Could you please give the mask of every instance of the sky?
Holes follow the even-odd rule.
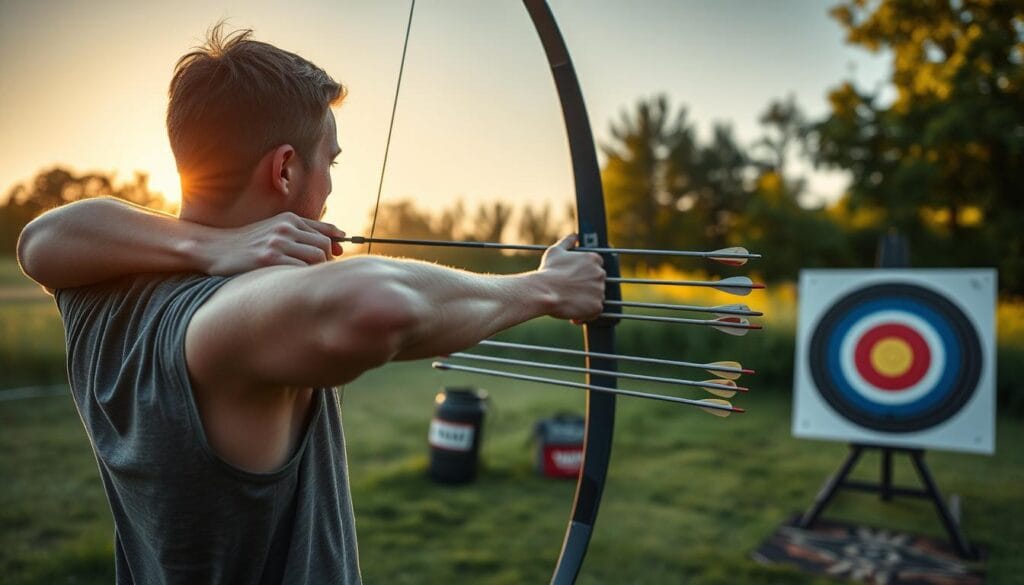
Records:
[[[172,199],[181,196],[164,125],[167,85],[176,59],[199,43],[210,25],[225,17],[232,27],[254,29],[256,37],[311,59],[348,87],[350,95],[336,114],[343,153],[333,173],[334,190],[326,217],[354,235],[364,228],[374,205],[409,9],[407,0],[295,0],[291,2],[198,0],[152,3],[123,0],[0,0],[0,195],[45,167],[60,164],[79,170],[112,171],[127,179],[136,169],[150,173],[152,186]],[[883,88],[888,68],[886,57],[845,45],[842,30],[826,13],[834,2],[821,0],[749,1],[648,0],[635,2],[550,0],[577,71],[597,143],[608,143],[610,123],[640,100],[664,93],[674,106],[686,106],[702,137],[708,137],[714,121],[730,122],[745,145],[761,136],[757,120],[771,100],[793,95],[811,117],[827,112],[826,91],[850,77],[864,88]],[[516,0],[420,0],[415,11],[381,202],[413,198],[422,206],[438,209],[461,197],[474,207],[478,201],[502,200],[511,204],[572,201],[573,185],[568,149],[555,89],[539,42],[523,6]],[[796,169],[809,177],[812,200],[832,200],[842,192],[846,179],[841,173]]]

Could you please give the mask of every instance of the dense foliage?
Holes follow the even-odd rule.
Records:
[[[821,163],[850,171],[852,180],[846,204],[850,210],[867,209],[877,214],[877,223],[897,227],[914,241],[914,264],[944,266],[998,265],[1002,288],[1017,293],[1024,292],[1024,165],[1024,2],[978,0],[878,1],[849,0],[834,8],[831,14],[847,29],[847,41],[871,51],[886,51],[891,57],[893,99],[883,100],[879,94],[844,83],[830,92],[831,115],[811,126],[814,157]]]
[[[40,172],[28,182],[14,185],[0,202],[0,254],[14,254],[18,236],[25,225],[34,218],[47,210],[75,201],[92,197],[109,196],[120,198],[133,203],[154,209],[171,212],[175,210],[159,193],[150,191],[147,174],[137,172],[131,181],[119,183],[113,173],[89,172],[78,174],[71,170],[57,166]]]

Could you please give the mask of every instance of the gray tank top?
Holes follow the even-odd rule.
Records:
[[[185,331],[194,313],[227,279],[203,275],[137,275],[89,287],[57,291],[56,298],[65,325],[69,375],[74,399],[92,445],[114,518],[117,583],[122,584],[180,584],[361,583],[338,394],[334,389],[316,389],[308,430],[291,460],[273,473],[250,473],[222,461],[208,445],[193,397],[184,355]]]

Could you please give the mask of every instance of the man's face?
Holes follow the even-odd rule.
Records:
[[[309,166],[305,170],[305,183],[301,195],[296,201],[294,212],[300,216],[315,219],[320,219],[326,210],[326,201],[332,190],[332,183],[330,171],[341,151],[337,141],[337,132],[335,119],[332,110],[327,110],[324,134],[317,146],[315,151],[309,158]]]

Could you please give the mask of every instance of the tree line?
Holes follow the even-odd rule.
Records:
[[[893,229],[909,238],[912,265],[922,267],[998,266],[1001,290],[1018,295],[1024,290],[1024,3],[975,0],[938,0],[926,3],[848,0],[830,11],[846,32],[848,42],[872,52],[886,51],[892,62],[888,91],[863,89],[846,80],[827,92],[830,111],[820,119],[807,119],[793,99],[773,100],[760,117],[762,136],[750,145],[739,144],[728,124],[715,124],[710,139],[700,142],[684,107],[673,109],[665,96],[642,101],[612,124],[612,140],[602,146],[608,160],[603,170],[613,242],[627,247],[712,248],[742,244],[767,255],[759,265],[768,279],[792,279],[800,267],[872,267],[879,235]],[[806,181],[792,173],[791,161],[798,156],[819,168],[846,171],[851,184],[838,202],[815,208],[800,204]]]
[[[176,213],[177,207],[165,199],[162,194],[151,190],[146,173],[136,172],[130,180],[118,181],[113,173],[98,171],[77,173],[60,165],[39,171],[30,181],[13,185],[0,203],[0,254],[14,254],[18,237],[24,226],[31,220],[47,210],[82,199],[104,196],[112,196],[149,208],[170,213]]]
[[[830,12],[846,31],[847,42],[871,51],[885,51],[893,58],[888,91],[862,89],[845,80],[828,92],[829,113],[810,120],[792,98],[772,100],[760,116],[761,135],[751,143],[740,143],[729,124],[715,122],[707,139],[701,139],[686,109],[663,95],[642,99],[610,123],[610,138],[600,144],[610,237],[616,246],[677,249],[713,249],[741,244],[766,256],[754,266],[767,281],[793,279],[802,267],[871,267],[880,234],[896,229],[909,239],[912,265],[920,267],[998,266],[1001,291],[1024,294],[1024,8],[1020,3],[977,0],[934,0],[926,8],[895,0],[847,0]],[[551,243],[573,223],[571,209],[489,202],[470,210],[459,200],[440,210],[419,209],[411,199],[381,206],[375,235],[410,238]],[[160,195],[150,192],[144,173],[120,185],[103,173],[76,174],[54,167],[11,189],[0,207],[0,250],[11,252],[22,225],[43,210],[84,197],[109,194],[165,210],[169,207]],[[850,184],[839,200],[817,207],[805,203],[806,180],[794,170],[799,160],[819,168],[845,171]],[[422,248],[411,252],[429,259],[486,268],[488,261],[471,253]],[[623,258],[629,268],[651,259]]]

